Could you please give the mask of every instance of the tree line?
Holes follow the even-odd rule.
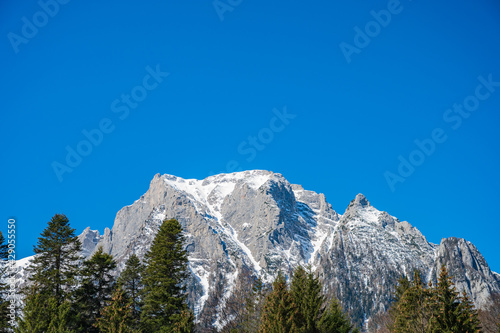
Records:
[[[197,324],[187,301],[186,283],[189,276],[188,259],[182,227],[176,219],[165,219],[142,262],[135,254],[130,255],[121,274],[115,277],[117,264],[114,258],[100,247],[86,261],[81,258],[81,244],[66,215],[56,214],[48,223],[34,247],[35,257],[27,268],[29,279],[22,291],[23,307],[17,314],[15,327],[9,324],[8,311],[7,285],[0,282],[0,332],[33,333],[109,333],[204,332],[211,331],[257,333],[348,333],[359,332],[334,296],[327,297],[321,282],[310,268],[298,267],[288,278],[280,271],[272,284],[265,284],[258,278],[246,273],[246,282],[235,286],[231,297],[223,299],[224,307],[214,310],[212,318],[199,318]],[[458,295],[447,271],[443,266],[437,285],[425,287],[417,270],[411,280],[402,276],[395,291],[393,304],[387,315],[376,328],[381,332],[441,332],[446,333],[481,332],[477,311],[465,293]],[[7,247],[0,232],[0,260],[7,260]],[[4,264],[0,274],[5,275]]]
[[[415,270],[411,279],[405,276],[400,278],[394,292],[392,305],[386,313],[376,316],[369,327],[370,332],[383,333],[477,333],[481,332],[500,333],[500,302],[493,300],[491,308],[478,311],[464,289],[460,294],[456,289],[447,269],[443,264],[435,286],[430,282],[426,285],[423,281],[419,271]],[[491,319],[492,313],[496,313],[497,319]]]

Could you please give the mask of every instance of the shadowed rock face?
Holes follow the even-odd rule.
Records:
[[[491,271],[483,256],[472,243],[460,238],[451,237],[442,240],[438,250],[437,255],[432,273],[432,280],[435,281],[439,272],[440,267],[445,264],[449,270],[450,274],[455,282],[457,291],[461,292],[464,290],[468,293],[474,296],[474,300],[477,305],[481,307],[487,305],[490,297],[493,292],[498,293],[500,281],[499,275]]]
[[[82,245],[82,249],[81,253],[84,257],[88,257],[91,253],[92,254],[95,249],[97,244],[101,239],[102,238],[97,230],[92,230],[88,226],[78,237]]]
[[[450,269],[459,290],[466,289],[478,307],[485,306],[490,293],[500,291],[500,275],[492,273],[483,257],[469,241],[453,238],[443,239],[440,245],[432,244],[413,226],[373,207],[361,193],[348,206],[343,215],[339,215],[326,200],[324,195],[305,190],[299,185],[291,185],[281,174],[257,170],[237,173],[216,175],[202,180],[188,180],[169,175],[155,175],[147,192],[131,205],[123,208],[118,212],[112,230],[106,229],[102,236],[88,228],[80,236],[84,246],[84,254],[88,255],[100,245],[118,260],[118,272],[123,269],[126,259],[134,252],[142,259],[149,248],[160,225],[165,218],[177,218],[186,232],[186,249],[189,253],[189,267],[192,273],[188,282],[189,300],[199,318],[210,308],[220,309],[224,298],[229,296],[238,277],[245,270],[270,282],[278,270],[289,272],[298,265],[311,265],[324,282],[326,290],[340,298],[359,323],[389,306],[392,289],[401,274],[410,274],[417,268],[426,280],[435,282],[440,267],[443,263]],[[214,325],[221,324],[216,318]]]

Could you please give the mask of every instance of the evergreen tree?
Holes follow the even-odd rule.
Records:
[[[49,325],[47,333],[76,333],[76,330],[72,329],[74,319],[73,314],[71,310],[71,305],[69,301],[65,301],[65,302],[61,304],[56,308]]]
[[[2,232],[0,230],[0,259],[5,260],[8,258],[9,252],[8,244],[5,241],[5,239]],[[11,230],[10,228],[9,230]]]
[[[194,321],[194,315],[192,311],[188,309],[185,309],[181,312],[179,320],[175,321],[172,328],[172,332],[177,333],[190,333],[194,332],[195,328]]]
[[[65,311],[68,305],[66,303],[74,289],[75,279],[80,261],[81,243],[75,235],[75,229],[70,227],[69,221],[65,215],[55,214],[38,239],[38,243],[34,248],[35,256],[28,269],[30,275],[29,279],[33,287],[24,290],[25,296],[23,314],[22,318],[18,318],[18,332],[48,332],[50,326],[53,319],[64,313],[69,316]],[[52,332],[57,332],[58,323],[54,322],[51,328]],[[68,319],[68,323],[74,321]]]
[[[306,299],[307,278],[305,269],[301,266],[298,266],[293,273],[289,290],[291,304],[290,308],[292,312],[291,315],[293,318],[293,328],[299,331],[307,326],[311,326],[311,322],[315,320],[312,318],[307,318],[306,313],[308,309],[306,309]]]
[[[394,293],[393,295],[392,304],[388,312],[389,316],[389,321],[386,327],[392,332],[396,331],[394,325],[399,314],[400,302],[404,295],[407,290],[411,287],[411,283],[405,275],[402,275],[399,279]]]
[[[411,287],[411,283],[405,275],[402,275],[398,281],[395,292],[393,298],[393,304],[397,304],[403,297],[404,293]]]
[[[400,293],[405,289],[404,293],[396,296],[398,299],[396,306],[396,315],[394,321],[393,332],[401,333],[414,332],[427,332],[429,328],[429,321],[431,317],[431,307],[429,302],[431,296],[430,291],[426,289],[418,270],[415,270],[413,280],[408,288],[406,285],[401,288]]]
[[[115,290],[111,299],[101,312],[101,317],[98,318],[95,325],[101,333],[130,333],[134,332],[132,326],[133,322],[132,311],[132,301],[127,296],[125,290],[120,286],[115,289]]]
[[[441,267],[440,275],[434,292],[433,302],[434,300],[435,309],[433,319],[432,332],[452,332],[457,329],[459,310],[459,303],[458,292],[457,292],[445,266]]]
[[[325,333],[356,333],[360,331],[351,323],[349,318],[345,315],[339,302],[334,296],[328,308],[320,319],[319,324],[320,332]]]
[[[433,292],[433,316],[431,321],[433,333],[465,333],[480,332],[479,323],[476,313],[467,297],[464,303],[459,296],[444,264],[441,269],[437,284]]]
[[[99,247],[89,260],[84,261],[81,276],[81,285],[75,293],[75,304],[76,310],[79,316],[79,329],[89,333],[98,332],[97,328],[94,325],[100,316],[101,311],[109,300],[110,300],[114,285],[114,279],[112,272],[116,267],[116,263],[112,256],[104,252],[102,247]]]
[[[58,305],[64,301],[72,291],[75,281],[75,277],[78,271],[81,247],[81,243],[75,235],[75,229],[70,227],[68,218],[64,215],[56,214],[51,220],[38,239],[38,243],[34,248],[35,256],[29,268],[30,274],[30,282],[38,284],[39,292],[48,297],[54,297]]]
[[[266,298],[263,309],[260,328],[259,329],[259,333],[278,333],[293,332],[297,331],[293,314],[294,314],[295,310],[285,277],[280,271],[272,285],[272,290]]]
[[[325,298],[322,292],[322,286],[318,278],[315,277],[309,266],[307,273],[304,268],[299,266],[295,271],[293,275],[290,291],[295,311],[294,316],[296,325],[300,332],[309,333],[315,333],[320,332],[319,327],[319,323],[325,309],[324,308]]]
[[[187,295],[185,289],[185,281],[188,276],[187,266],[188,262],[187,253],[184,248],[185,240],[180,223],[174,218],[163,222],[154,240],[150,249],[146,254],[146,267],[143,278],[144,288],[144,305],[141,314],[141,324],[145,331],[152,332],[170,332],[183,323],[183,330],[194,331],[194,323],[189,321],[192,316],[186,314],[190,312],[187,306]]]
[[[473,303],[468,296],[464,289],[462,295],[460,299],[460,308],[458,321],[464,332],[481,332],[481,324],[478,315],[477,311],[475,308]]]
[[[126,263],[125,269],[121,272],[120,276],[117,281],[122,287],[124,291],[126,297],[131,300],[132,311],[131,315],[135,324],[134,326],[138,327],[138,325],[140,318],[140,310],[142,306],[142,290],[143,292],[142,276],[144,271],[144,267],[141,263],[138,257],[133,253],[129,258]]]
[[[21,333],[45,333],[47,332],[52,319],[53,315],[57,310],[57,300],[53,297],[46,297],[45,294],[41,293],[39,287],[36,285],[30,288],[26,293],[24,301],[23,315],[17,318],[17,327],[14,332]]]

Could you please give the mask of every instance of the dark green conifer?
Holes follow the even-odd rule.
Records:
[[[103,308],[111,298],[112,293],[114,286],[114,279],[112,272],[116,267],[116,263],[112,256],[104,252],[102,247],[99,247],[89,260],[84,261],[81,273],[81,285],[75,293],[75,306],[79,319],[79,329],[88,333],[99,332],[95,325],[96,321],[100,316]]]
[[[65,301],[57,307],[53,306],[54,308],[54,312],[52,316],[51,321],[48,328],[47,333],[74,333],[78,332],[73,328],[75,318],[71,309],[71,304],[69,301]]]
[[[70,227],[68,218],[64,215],[56,214],[51,220],[38,239],[38,243],[34,248],[35,256],[29,268],[30,276],[29,281],[38,285],[39,291],[47,297],[54,297],[58,305],[62,303],[74,289],[76,276],[80,262],[81,243],[75,234],[75,229]]]
[[[314,274],[309,266],[308,272],[303,267],[299,266],[294,272],[290,289],[292,300],[294,304],[295,314],[294,312],[295,323],[300,332],[309,333],[315,333],[320,332],[319,325],[320,320],[325,310],[324,306],[325,300],[322,290],[322,286],[319,280]]]
[[[57,301],[54,296],[47,297],[44,293],[41,292],[39,286],[35,285],[26,290],[25,293],[23,315],[17,318],[17,327],[15,330],[16,333],[46,333],[52,320],[54,315],[58,310]]]
[[[190,332],[194,330],[194,324],[191,320],[193,317],[187,305],[187,296],[185,288],[185,281],[188,276],[188,260],[185,248],[185,240],[180,223],[174,218],[163,222],[154,240],[150,249],[145,256],[146,266],[143,277],[144,289],[144,303],[141,314],[141,325],[144,331],[151,332],[170,332],[182,326],[182,330]]]
[[[459,324],[462,328],[462,332],[468,332],[475,333],[481,331],[481,324],[479,319],[477,310],[475,308],[473,303],[469,297],[463,289],[462,297],[461,295],[460,300],[460,307],[458,320]]]
[[[74,322],[67,310],[71,295],[74,290],[76,283],[75,278],[79,270],[81,245],[75,233],[75,229],[70,227],[68,218],[64,215],[56,214],[51,219],[39,238],[34,250],[36,255],[28,267],[30,276],[29,280],[32,287],[24,289],[25,298],[24,303],[23,316],[18,318],[18,332],[47,332],[53,320],[63,320],[63,314],[70,323]],[[57,332],[58,323],[54,322],[50,328],[53,332]],[[71,327],[67,326],[63,332],[71,332]]]
[[[444,264],[441,269],[437,284],[433,291],[433,314],[431,322],[431,331],[434,333],[471,333],[480,332],[479,321],[471,303],[468,298],[461,299]]]
[[[401,333],[416,332],[427,332],[431,315],[430,299],[431,295],[429,290],[425,286],[421,278],[419,271],[415,269],[413,279],[408,287],[404,282],[399,293],[406,289],[402,295],[396,295],[397,301],[396,305],[393,332]]]
[[[142,295],[143,289],[142,276],[144,271],[144,267],[141,263],[138,257],[133,253],[129,258],[126,263],[125,269],[121,273],[119,277],[117,282],[121,285],[125,294],[127,298],[131,301],[132,311],[131,315],[137,327],[140,319],[140,312],[142,305]]]
[[[390,308],[388,312],[389,317],[389,321],[387,327],[391,333],[395,331],[395,326],[396,319],[399,314],[399,306],[400,302],[403,297],[404,293],[410,288],[411,284],[407,277],[403,274],[399,279],[394,292],[392,296],[392,303]]]
[[[360,332],[351,322],[347,315],[343,312],[342,307],[339,301],[333,296],[329,306],[321,318],[319,324],[320,332],[325,333],[355,333]]]
[[[287,284],[286,280],[283,274],[279,272],[272,286],[272,291],[267,296],[264,304],[259,332],[260,333],[276,333],[293,332],[297,330],[297,328],[295,324],[293,315],[295,311],[291,296]]]

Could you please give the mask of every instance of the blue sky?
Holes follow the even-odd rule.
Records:
[[[116,212],[144,194],[156,172],[201,179],[215,173],[260,168],[282,173],[289,181],[324,194],[340,214],[357,193],[364,193],[374,206],[413,224],[432,242],[439,243],[442,237],[457,236],[474,242],[494,270],[500,271],[499,236],[500,86],[500,7],[496,1],[479,0],[474,2],[390,1],[247,1],[231,0],[190,2],[170,1],[111,1],[106,3],[75,1],[8,1],[0,5],[1,108],[0,131],[2,159],[0,229],[5,233],[8,217],[17,218],[18,258],[30,255],[38,236],[55,213],[65,213],[78,234],[87,226],[101,231],[112,226]]]

